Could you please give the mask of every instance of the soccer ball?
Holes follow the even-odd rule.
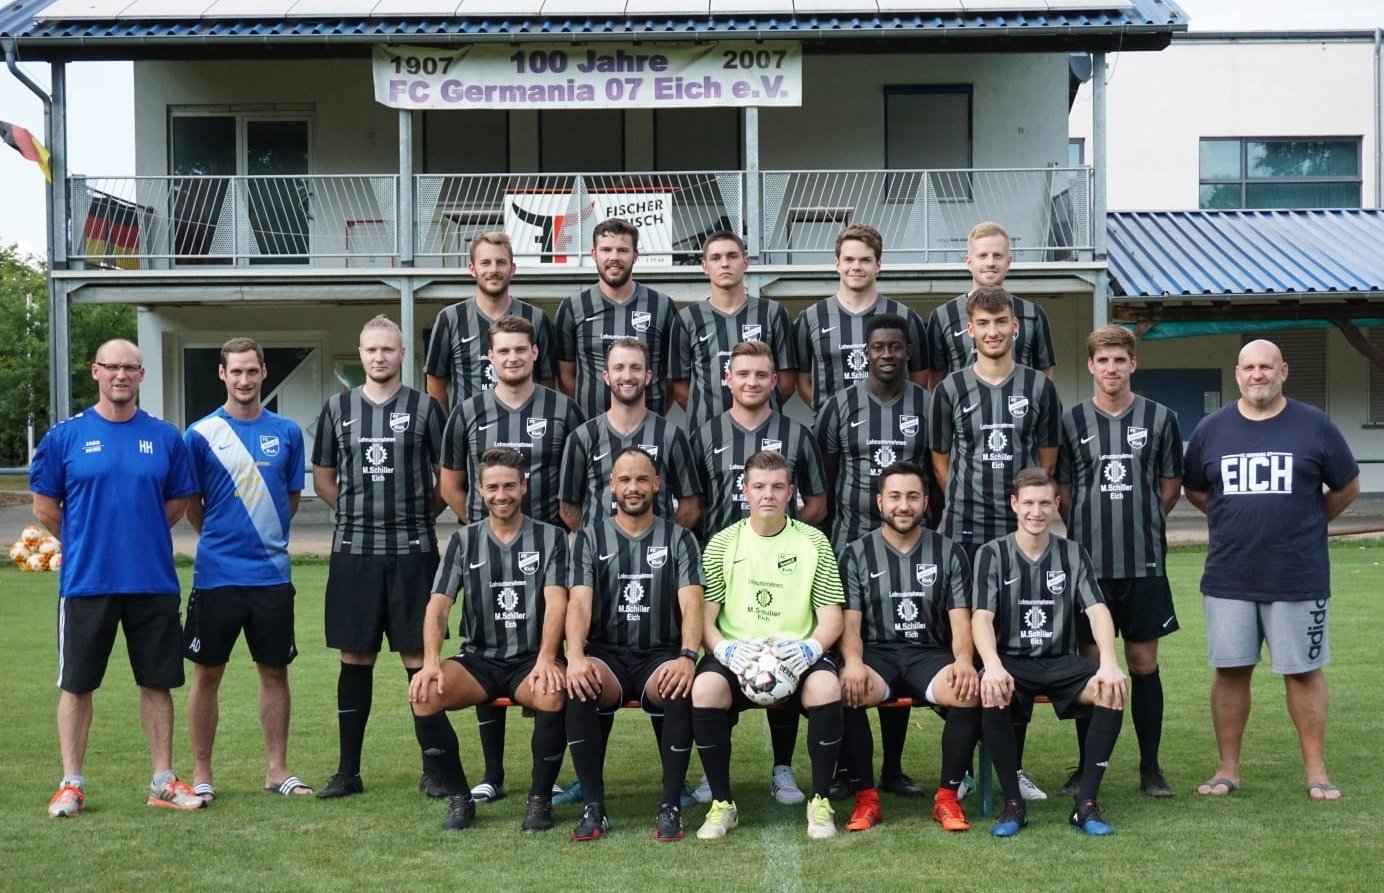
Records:
[[[60,544],[54,537],[48,536],[38,543],[36,550],[39,554],[50,556],[60,550]]]
[[[24,527],[21,533],[21,541],[26,545],[31,547],[35,545],[47,535],[43,529],[35,525],[29,525]]]
[[[758,706],[768,706],[782,702],[794,694],[798,686],[798,677],[769,650],[765,649],[758,654],[752,664],[741,677],[741,688],[746,697]]]
[[[20,541],[13,544],[9,551],[10,560],[17,566],[23,568],[30,555],[30,548]]]
[[[48,559],[47,569],[52,572],[56,572],[60,570],[63,558],[61,551],[55,552]]]
[[[45,556],[37,553],[33,553],[27,558],[23,569],[30,572],[40,572],[45,570],[47,562]]]

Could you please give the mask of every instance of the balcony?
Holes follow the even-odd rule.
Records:
[[[760,267],[831,263],[836,234],[849,223],[870,223],[882,231],[890,267],[960,262],[970,227],[987,218],[1003,222],[1014,236],[1014,254],[1026,262],[1089,260],[1092,243],[1090,167],[1067,168],[935,170],[725,171],[594,174],[422,174],[402,183],[398,175],[70,177],[69,258],[73,267],[101,277],[102,271],[283,268],[387,270],[409,261],[422,268],[465,267],[470,240],[483,231],[504,230],[512,234],[516,259],[528,270],[569,270],[587,263],[592,227],[607,216],[622,216],[641,227],[641,265],[696,265],[705,236],[722,228],[742,232]]]

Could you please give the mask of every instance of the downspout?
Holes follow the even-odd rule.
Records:
[[[1107,177],[1108,165],[1107,142],[1107,73],[1105,52],[1093,53],[1092,90],[1093,104],[1092,153],[1093,175],[1091,212],[1093,260],[1103,265],[1095,277],[1092,302],[1092,327],[1097,328],[1109,322],[1109,281],[1107,249]]]
[[[1382,93],[1384,93],[1384,83],[1381,83],[1381,49],[1384,42],[1384,29],[1376,28],[1374,32],[1373,67],[1373,113],[1374,135],[1373,141],[1374,183],[1374,206],[1376,210],[1384,208],[1384,148],[1380,145],[1384,138],[1384,121],[1382,121]]]

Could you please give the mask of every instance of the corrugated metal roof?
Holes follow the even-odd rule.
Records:
[[[1255,296],[1336,296],[1384,292],[1384,212],[1373,210],[1244,210],[1240,211],[1185,211],[1117,212],[1108,215],[1108,258],[1115,296],[1131,299]]]
[[[978,9],[947,13],[881,12],[877,3],[860,3],[861,12],[757,15],[747,9],[731,15],[648,14],[612,17],[593,2],[591,12],[517,15],[511,13],[467,16],[392,16],[377,9],[370,15],[299,17],[282,14],[275,16],[203,17],[191,12],[184,18],[127,18],[37,19],[53,0],[9,0],[0,7],[0,37],[16,37],[32,45],[75,43],[142,43],[185,40],[225,41],[274,39],[289,42],[319,43],[329,38],[427,41],[492,36],[569,39],[584,35],[677,38],[813,33],[832,35],[953,36],[1002,32],[1007,36],[1059,32],[1097,34],[1147,30],[1166,33],[1186,27],[1187,15],[1171,0],[1128,0],[1122,5],[1093,1],[1086,4],[1054,3],[1045,11],[995,11],[988,2]]]

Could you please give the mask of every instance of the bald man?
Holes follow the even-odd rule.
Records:
[[[1210,540],[1202,581],[1210,664],[1214,671],[1210,702],[1218,750],[1217,771],[1197,789],[1202,796],[1226,796],[1239,789],[1241,744],[1251,705],[1251,676],[1266,642],[1273,671],[1283,676],[1288,710],[1299,736],[1309,797],[1317,801],[1340,800],[1341,790],[1329,779],[1323,755],[1329,693],[1323,670],[1330,657],[1327,627],[1330,584],[1327,525],[1359,495],[1359,469],[1343,436],[1323,411],[1282,395],[1289,368],[1276,344],[1258,339],[1241,349],[1235,371],[1240,399],[1205,418],[1197,427],[1185,452],[1184,488],[1189,501],[1208,516]]]

